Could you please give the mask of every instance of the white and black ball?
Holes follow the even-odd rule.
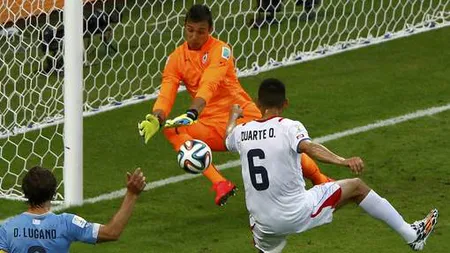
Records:
[[[189,173],[196,174],[202,173],[205,169],[209,167],[212,161],[212,152],[209,146],[205,142],[198,140],[187,140],[180,148],[178,154],[177,159],[179,166]]]

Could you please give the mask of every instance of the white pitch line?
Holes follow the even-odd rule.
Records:
[[[203,174],[183,174],[181,175],[175,176],[160,180],[151,182],[146,185],[144,191],[161,187],[167,185],[199,177]],[[106,200],[110,200],[122,197],[126,194],[126,188],[122,188],[122,189],[105,194],[100,195],[96,197],[90,198],[83,201],[83,204],[90,204],[95,203]],[[223,170],[239,166],[241,161],[235,159],[234,161],[230,161],[223,164],[217,166],[218,170]],[[62,205],[64,204],[52,207],[52,211],[57,212],[67,209],[70,206]]]
[[[342,138],[347,136],[369,131],[378,128],[384,127],[401,123],[406,121],[436,114],[449,110],[450,110],[450,104],[447,105],[420,110],[415,112],[384,120],[378,121],[374,123],[324,136],[314,139],[315,142],[322,143]],[[201,176],[201,174],[194,175],[192,174],[184,174],[148,183],[145,189],[145,191],[194,178]],[[106,200],[111,200],[125,196],[126,188],[124,188],[119,190],[84,200],[83,204],[94,203]],[[219,170],[223,170],[235,167],[240,165],[240,160],[233,160],[217,166]],[[52,207],[52,211],[58,212],[69,208],[65,205]]]
[[[426,116],[428,116],[440,113],[450,109],[450,104],[445,105],[437,107],[433,107],[400,116],[384,120],[378,121],[374,123],[359,127],[340,132],[339,132],[314,139],[314,141],[321,143],[330,141],[338,139],[343,137],[360,133],[368,131],[374,129],[387,126],[393,125],[404,122],[410,120]]]

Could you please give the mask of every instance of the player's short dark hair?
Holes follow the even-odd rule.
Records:
[[[258,102],[261,106],[269,108],[282,108],[286,100],[285,85],[279,80],[275,78],[269,78],[262,81],[259,88],[258,95]]]
[[[195,3],[188,11],[185,17],[185,24],[188,22],[198,23],[199,22],[207,21],[210,27],[214,26],[213,25],[213,21],[212,14],[210,10],[206,5],[196,4]]]
[[[22,189],[29,205],[34,207],[36,206],[40,206],[46,202],[52,200],[56,193],[57,183],[56,179],[52,172],[49,170],[39,166],[35,166],[29,170],[25,176],[22,181]]]

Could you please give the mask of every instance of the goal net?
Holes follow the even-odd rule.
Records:
[[[214,16],[214,35],[232,45],[239,76],[253,75],[263,71],[329,55],[449,25],[450,21],[450,0],[335,0],[331,1],[287,0],[218,1],[166,0],[84,0],[83,19],[83,38],[85,51],[83,67],[83,109],[86,116],[153,98],[158,89],[161,71],[170,52],[183,41],[184,12],[194,3],[205,3],[211,8]],[[0,11],[0,196],[7,198],[21,198],[21,178],[32,165],[41,165],[54,169],[61,186],[64,157],[63,129],[64,107],[63,91],[64,83],[64,49],[63,0],[11,0],[1,2]],[[62,187],[58,188],[58,198],[63,199]]]

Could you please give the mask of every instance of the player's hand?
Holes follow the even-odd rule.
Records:
[[[127,173],[127,191],[135,195],[139,195],[145,188],[146,184],[145,179],[146,181],[146,178],[140,168],[137,168],[132,174],[128,172]]]
[[[187,113],[185,113],[173,119],[170,119],[166,120],[164,127],[169,128],[184,126],[188,126],[193,124],[197,121],[191,118],[193,117],[189,117]]]
[[[232,116],[232,117],[236,119],[244,117],[243,116],[243,109],[239,106],[241,105],[235,104],[233,105],[232,105],[230,113]]]
[[[353,173],[359,174],[363,171],[364,167],[364,163],[362,159],[359,157],[350,157],[352,158],[345,159],[344,164],[351,169]]]
[[[160,123],[157,117],[151,114],[147,114],[146,116],[146,120],[142,121],[143,122],[138,123],[138,127],[139,133],[144,139],[144,142],[147,143],[159,129],[160,127]]]

